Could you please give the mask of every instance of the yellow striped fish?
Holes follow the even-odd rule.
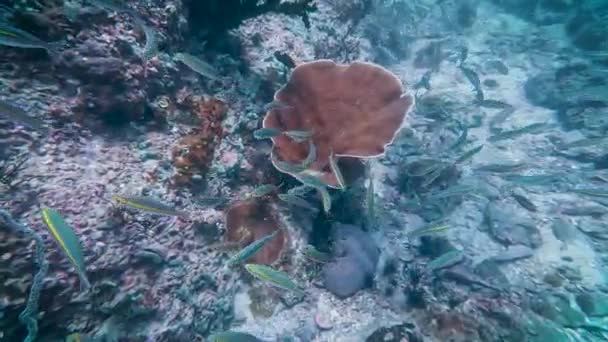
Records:
[[[158,214],[173,216],[178,216],[186,219],[189,217],[188,213],[177,210],[173,207],[163,203],[156,199],[147,197],[135,196],[130,197],[130,196],[113,195],[112,199],[120,204],[128,206],[133,208]]]
[[[67,224],[61,215],[56,210],[45,207],[41,207],[43,220],[53,237],[75,268],[80,278],[80,283],[81,291],[88,289],[91,285],[86,276],[85,261],[80,241],[78,237],[71,226]]]

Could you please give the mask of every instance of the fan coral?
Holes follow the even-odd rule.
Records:
[[[196,112],[200,122],[200,124],[195,132],[184,137],[179,141],[172,151],[172,160],[177,172],[173,179],[174,184],[178,185],[182,185],[190,183],[194,175],[204,172],[212,158],[215,148],[218,144],[222,136],[222,131],[221,122],[227,111],[227,107],[221,100],[214,98],[206,98],[198,96],[193,96],[186,100],[192,111]]]
[[[411,95],[406,94],[398,78],[389,71],[380,66],[368,63],[356,62],[349,65],[340,65],[328,60],[319,60],[299,65],[295,68],[288,83],[275,94],[275,101],[286,105],[269,110],[263,121],[263,128],[274,128],[282,131],[295,130],[308,130],[312,132],[312,138],[317,154],[315,161],[309,166],[310,169],[322,172],[322,178],[329,184],[337,188],[337,181],[329,165],[329,157],[332,150],[337,157],[369,158],[383,154],[386,145],[390,144],[403,122],[414,101]],[[285,136],[281,135],[272,138],[276,155],[284,161],[297,162],[304,160],[308,154],[308,143],[295,141]]]
[[[256,240],[269,234],[279,229],[282,229],[279,233],[255,254],[250,258],[249,262],[261,264],[272,264],[281,257],[281,253],[287,241],[287,234],[285,230],[280,227],[280,221],[274,214],[273,208],[268,201],[257,199],[238,201],[231,205],[226,214],[226,242],[237,242],[244,247]]]

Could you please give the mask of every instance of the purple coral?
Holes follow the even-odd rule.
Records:
[[[332,228],[332,235],[334,243],[333,250],[334,260],[323,267],[323,277],[326,289],[341,299],[352,296],[358,291],[367,287],[371,286],[380,254],[379,250],[372,238],[365,232],[356,226],[337,223]]]

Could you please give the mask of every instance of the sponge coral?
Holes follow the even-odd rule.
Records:
[[[277,129],[282,131],[297,130],[306,130],[312,132],[312,139],[316,149],[316,158],[309,168],[321,172],[323,180],[337,189],[338,183],[329,165],[329,157],[332,151],[338,157],[366,158],[381,155],[384,151],[386,145],[390,144],[403,122],[414,101],[412,96],[404,93],[400,80],[393,74],[380,66],[368,63],[356,62],[349,65],[340,65],[328,60],[319,60],[299,65],[295,68],[288,83],[275,94],[275,101],[282,104],[270,110],[264,118],[263,127]],[[275,152],[279,159],[290,162],[300,162],[308,156],[308,143],[295,141],[284,135],[279,135],[272,138]]]

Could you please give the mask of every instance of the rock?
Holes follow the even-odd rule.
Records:
[[[330,330],[332,327],[331,323],[328,318],[327,315],[322,312],[317,312],[314,317],[314,320],[317,326],[320,330]]]
[[[334,243],[332,252],[334,260],[324,266],[323,271],[324,284],[327,290],[340,298],[346,298],[351,296],[361,289],[371,286],[375,273],[380,253],[372,238],[356,226],[348,225],[337,223],[332,228],[332,234]]]
[[[601,317],[608,316],[608,295],[600,293],[584,293],[576,296],[576,302],[586,315],[593,317]]]
[[[388,327],[382,327],[376,330],[365,339],[365,342],[403,342],[401,341],[415,342],[422,341],[413,330],[416,328],[413,324],[406,323],[402,323],[404,324],[395,325]]]
[[[333,294],[342,299],[347,298],[353,295],[361,289],[371,286],[373,277],[369,276],[359,268],[352,258],[338,258],[338,259],[325,265],[323,269],[324,287]]]
[[[533,256],[534,252],[531,248],[521,245],[514,245],[516,246],[511,246],[506,250],[490,258],[492,261],[499,262],[509,262],[521,259],[529,258],[529,257]]]
[[[485,212],[486,222],[489,228],[490,234],[498,241],[506,245],[523,245],[534,248],[540,246],[542,242],[539,230],[536,227],[535,222],[528,217],[523,215],[521,210],[516,209],[511,206],[506,205],[502,205],[497,202],[491,202],[487,207]]]

